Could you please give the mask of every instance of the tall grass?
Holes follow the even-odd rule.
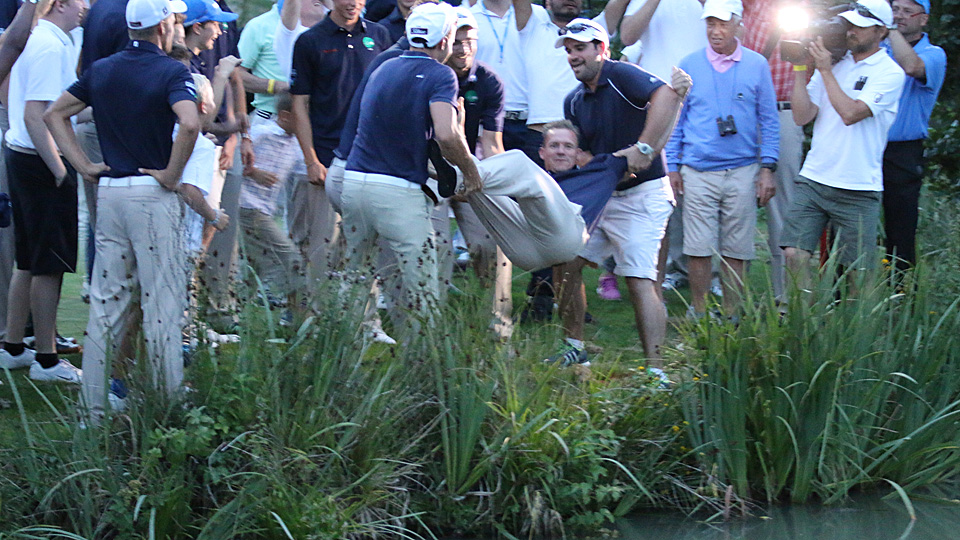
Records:
[[[691,374],[681,391],[683,413],[690,426],[687,433],[695,466],[717,480],[731,485],[737,498],[803,502],[814,498],[831,504],[845,498],[852,490],[874,487],[910,490],[956,478],[960,457],[960,325],[957,269],[930,264],[938,260],[955,260],[960,250],[957,238],[943,237],[937,253],[929,254],[925,263],[900,282],[889,268],[878,275],[839,273],[832,260],[822,272],[823,277],[811,291],[795,291],[782,315],[769,296],[748,296],[746,311],[738,326],[705,322],[690,329]],[[935,205],[936,212],[954,218],[927,226],[955,227],[956,211],[944,205]]]

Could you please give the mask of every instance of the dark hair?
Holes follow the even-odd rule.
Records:
[[[579,143],[581,136],[580,130],[569,120],[562,120],[550,122],[544,125],[543,132],[543,140],[545,144],[550,132],[563,129],[571,131],[575,136],[579,145]]]
[[[130,40],[141,41],[148,41],[158,34],[159,24],[147,28],[129,29],[128,27],[128,35]]]

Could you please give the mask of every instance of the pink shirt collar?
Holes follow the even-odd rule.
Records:
[[[724,73],[742,59],[742,47],[739,39],[737,39],[737,46],[734,52],[729,55],[723,55],[714,51],[709,45],[706,48],[706,54],[709,61],[715,70],[720,73]]]

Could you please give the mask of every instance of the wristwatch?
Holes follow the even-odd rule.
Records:
[[[645,156],[651,156],[655,153],[653,148],[649,144],[642,142],[638,142],[634,144],[638,150]]]
[[[765,163],[761,164],[761,168],[766,169],[770,169],[771,173],[775,173],[777,170],[778,166],[779,165],[775,162],[771,163]]]

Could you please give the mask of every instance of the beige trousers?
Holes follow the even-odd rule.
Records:
[[[110,375],[108,365],[120,344],[138,298],[143,311],[143,329],[148,361],[154,387],[169,395],[179,391],[183,378],[182,334],[187,295],[186,252],[181,231],[183,207],[177,195],[158,186],[102,187],[98,189],[96,236],[97,269],[92,277],[90,311],[84,347],[82,367],[84,371],[82,397],[92,419],[96,421],[104,414]]]

